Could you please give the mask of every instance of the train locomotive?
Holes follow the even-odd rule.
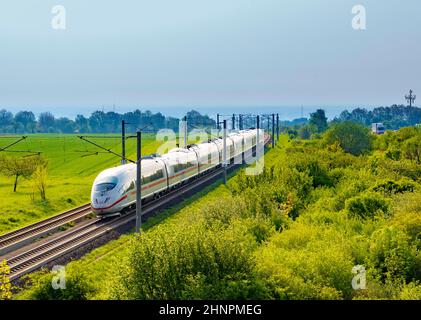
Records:
[[[175,189],[187,182],[221,166],[223,161],[223,139],[219,138],[182,148],[176,148],[161,156],[151,156],[142,158],[141,165],[141,175],[142,201],[158,198],[171,190]],[[136,200],[136,166],[134,162],[102,171],[94,181],[91,193],[91,207],[98,217],[106,217],[123,214],[127,211],[135,208]],[[227,162],[242,163],[242,160],[251,156],[258,139],[263,143],[265,133],[260,129],[250,129],[228,134],[226,140]]]

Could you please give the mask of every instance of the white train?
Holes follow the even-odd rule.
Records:
[[[166,154],[156,157],[148,157],[142,158],[141,166],[142,182],[142,201],[160,197],[167,192],[209,171],[221,166],[223,159],[223,138],[217,139],[191,146],[186,149],[178,148],[172,150]],[[123,214],[126,210],[135,208],[136,200],[136,165],[132,163],[105,170],[98,175],[93,184],[91,195],[91,208],[99,216],[109,216]],[[258,133],[257,129],[241,131],[227,135],[227,161],[241,163],[244,158],[251,156],[252,150],[256,145]],[[264,140],[264,132],[260,128],[259,137],[262,144]]]

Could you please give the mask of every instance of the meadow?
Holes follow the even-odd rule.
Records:
[[[91,187],[96,175],[103,170],[120,164],[121,160],[116,156],[100,149],[80,139],[75,135],[35,134],[29,136],[25,140],[7,149],[9,152],[2,152],[2,155],[23,157],[32,154],[28,152],[20,153],[15,151],[30,151],[41,152],[41,156],[48,161],[48,176],[45,202],[35,193],[35,199],[32,199],[33,189],[31,179],[19,178],[17,192],[13,192],[14,177],[7,177],[0,174],[0,234],[4,233],[58,213],[89,202]],[[121,153],[121,139],[116,135],[99,134],[86,136],[92,141],[117,153]],[[156,152],[161,143],[156,140],[155,135],[149,134],[142,134],[142,155],[148,155]],[[126,157],[134,161],[136,155],[135,139],[126,139]],[[5,146],[19,139],[18,135],[13,137],[1,137],[0,142],[0,149]]]

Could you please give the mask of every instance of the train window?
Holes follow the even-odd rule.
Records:
[[[124,192],[125,193],[129,192],[130,191],[135,189],[135,183],[133,180]]]
[[[94,191],[95,190],[97,192],[105,192],[110,191],[115,188],[116,184],[114,183],[102,183],[95,185]]]
[[[94,190],[97,192],[106,192],[111,190],[115,188],[118,182],[118,178],[116,177],[107,177],[102,179],[95,185]]]
[[[180,172],[180,171],[184,170],[185,166],[181,163],[176,163],[178,164],[175,164],[173,168],[174,168],[174,173]]]
[[[143,184],[147,184],[153,182],[154,182],[164,177],[164,173],[162,169],[159,169],[154,173],[148,176],[144,177],[142,177],[142,182]]]

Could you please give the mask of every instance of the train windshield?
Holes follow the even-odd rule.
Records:
[[[116,177],[112,177],[106,180],[100,181],[95,185],[94,190],[97,192],[105,192],[110,191],[115,188],[118,182],[118,180]]]

